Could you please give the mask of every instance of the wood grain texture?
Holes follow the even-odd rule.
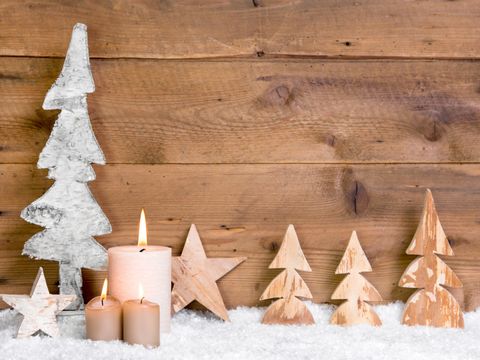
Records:
[[[354,229],[351,235],[346,249],[337,267],[335,274],[343,274],[368,272],[372,272],[371,266],[360,244],[357,233]]]
[[[63,56],[71,26],[78,21],[89,25],[92,42],[90,51],[93,57],[191,58],[279,55],[314,56],[340,56],[459,57],[474,58],[480,55],[478,24],[480,6],[476,0],[440,2],[434,0],[416,1],[388,0],[380,2],[372,0],[341,2],[333,0],[204,0],[200,2],[193,0],[171,1],[142,0],[133,2],[124,0],[108,1],[85,0],[81,1],[63,1],[3,0],[0,5],[0,13],[5,13],[0,26],[2,37],[1,55],[30,56]]]
[[[141,60],[95,60],[92,65],[97,91],[89,97],[89,112],[95,133],[109,163],[326,163],[363,162],[373,163],[410,162],[480,162],[480,100],[479,84],[480,66],[474,61],[322,61],[318,60],[246,61],[163,61]],[[48,59],[0,58],[0,97],[2,101],[0,115],[0,163],[35,163],[49,135],[57,112],[41,110],[42,99],[61,68],[62,60]]]
[[[480,265],[478,258],[480,253],[478,205],[480,201],[480,167],[476,165],[307,165],[109,165],[95,168],[97,179],[92,185],[93,194],[111,221],[114,233],[97,238],[107,248],[115,245],[136,243],[139,211],[143,206],[149,214],[149,239],[152,245],[172,246],[174,255],[179,255],[191,223],[197,224],[207,254],[212,257],[248,256],[248,260],[218,282],[227,307],[261,304],[257,300],[275,274],[267,268],[277,252],[287,224],[294,223],[312,272],[302,274],[312,293],[314,302],[328,301],[339,280],[332,275],[341,258],[351,231],[355,228],[362,236],[363,248],[375,272],[366,274],[366,278],[373,283],[386,300],[406,300],[413,290],[397,287],[398,280],[412,259],[405,251],[415,232],[421,213],[425,188],[430,187],[435,194],[437,208],[456,256],[447,262],[466,286],[454,294],[467,310],[480,305]],[[34,165],[0,165],[0,292],[28,292],[38,265],[42,263],[48,274],[47,281],[52,286],[56,285],[55,263],[31,260],[20,255],[24,240],[40,229],[19,219],[20,210],[33,199],[39,197],[52,183],[45,178],[45,171],[37,170]],[[85,298],[99,293],[105,274],[85,272]]]

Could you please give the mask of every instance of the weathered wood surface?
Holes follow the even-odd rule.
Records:
[[[480,53],[478,24],[480,6],[477,0],[445,1],[426,0],[422,1],[388,0],[380,2],[373,0],[339,2],[335,0],[204,0],[160,1],[156,0],[126,1],[101,1],[91,0],[68,2],[63,1],[3,0],[0,4],[0,13],[7,14],[0,23],[1,44],[0,55],[33,56],[63,56],[70,28],[77,22],[83,22],[89,26],[92,39],[91,53],[93,57],[190,58],[239,56],[287,55],[330,56],[469,57],[478,57]]]
[[[93,60],[92,64],[97,91],[89,97],[89,112],[95,133],[109,163],[233,163],[442,162],[480,162],[480,95],[479,91],[480,67],[476,61],[348,61],[290,60],[279,61],[164,61],[142,60]],[[35,163],[56,119],[56,112],[41,110],[44,95],[62,67],[62,59],[53,59],[0,58],[0,97],[2,101],[0,115],[0,163]]]
[[[397,287],[398,279],[413,258],[404,253],[415,232],[422,209],[425,188],[430,187],[435,194],[437,209],[456,256],[447,262],[465,285],[464,292],[454,292],[467,310],[480,305],[480,265],[478,258],[480,253],[478,205],[480,201],[480,167],[476,165],[298,165],[237,165],[109,165],[95,168],[98,180],[92,183],[92,192],[113,224],[113,233],[96,239],[106,247],[136,243],[139,211],[143,206],[150,215],[149,231],[151,243],[172,246],[174,255],[180,255],[191,222],[197,224],[207,254],[212,257],[248,256],[248,261],[218,282],[227,307],[260,304],[258,297],[275,275],[268,267],[277,252],[287,224],[294,223],[312,272],[301,274],[312,292],[315,302],[327,301],[340,280],[332,275],[341,258],[351,231],[355,228],[362,236],[362,246],[375,271],[366,275],[386,300],[406,300],[413,290]],[[42,264],[50,277],[55,273],[55,263],[31,260],[20,255],[23,242],[40,228],[19,219],[19,211],[33,199],[41,195],[52,183],[45,178],[45,171],[37,170],[34,165],[0,165],[0,289],[2,293],[28,291],[38,265]],[[85,298],[99,293],[105,274],[88,272],[85,276]],[[46,278],[52,287],[57,278]]]

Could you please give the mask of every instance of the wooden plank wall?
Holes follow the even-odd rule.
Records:
[[[367,275],[387,300],[405,300],[412,291],[397,287],[398,278],[412,258],[404,254],[419,221],[425,188],[432,188],[439,214],[457,257],[445,259],[464,282],[465,290],[454,293],[469,311],[480,304],[480,62],[479,2],[475,0],[449,1],[360,0],[356,1],[314,0],[49,1],[3,0],[0,8],[0,292],[28,293],[39,265],[44,265],[51,291],[58,280],[56,263],[31,260],[20,255],[24,241],[41,229],[19,219],[19,211],[39,196],[52,184],[35,165],[58,113],[40,109],[46,92],[60,71],[73,24],[80,21],[88,25],[93,69],[97,91],[88,98],[92,123],[109,165],[96,167],[97,179],[90,188],[113,224],[113,234],[97,238],[105,247],[135,243],[140,207],[146,207],[151,243],[172,246],[175,255],[180,253],[189,225],[196,222],[209,256],[248,256],[249,260],[219,282],[228,307],[259,304],[259,295],[277,272],[267,269],[289,223],[295,224],[313,273],[303,274],[317,302],[326,302],[341,278],[333,275],[352,230],[356,229],[375,272]],[[84,271],[86,298],[98,291],[103,274]]]

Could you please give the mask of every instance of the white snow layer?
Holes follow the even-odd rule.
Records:
[[[243,360],[256,359],[266,360],[271,359],[325,359],[338,360],[387,359],[391,360],[402,359],[414,360],[423,359],[448,360],[455,359],[480,359],[480,311],[465,313],[465,329],[445,329],[402,326],[399,322],[404,303],[374,306],[383,322],[383,326],[377,328],[364,325],[345,328],[328,324],[333,310],[332,306],[306,302],[317,323],[312,326],[282,326],[262,325],[260,321],[265,308],[239,308],[229,311],[231,322],[225,323],[207,313],[185,310],[172,317],[172,333],[162,336],[160,349],[148,349],[140,345],[132,346],[118,342],[94,342],[84,339],[84,323],[80,317],[65,316],[60,318],[62,337],[57,339],[36,336],[26,339],[12,339],[20,317],[12,310],[0,311],[0,356],[1,360],[14,359],[66,359],[70,360],[83,359],[162,359],[239,359]]]

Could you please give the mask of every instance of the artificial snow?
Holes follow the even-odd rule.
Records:
[[[307,303],[317,323],[312,326],[295,326],[263,325],[260,321],[265,308],[239,308],[229,311],[231,322],[226,323],[206,313],[187,310],[181,311],[172,318],[172,333],[163,335],[160,348],[148,349],[138,345],[132,346],[118,342],[94,342],[84,339],[84,323],[80,317],[68,316],[60,317],[61,338],[56,339],[38,336],[26,339],[13,339],[20,317],[12,310],[0,311],[0,359],[70,359],[106,359],[111,360],[122,359],[239,359],[243,360],[254,359],[287,359],[291,360],[304,359],[354,360],[372,359],[407,360],[430,359],[440,360],[449,359],[480,359],[480,311],[465,313],[465,329],[445,329],[401,326],[400,318],[404,303],[375,306],[375,310],[383,321],[383,326],[377,328],[363,325],[346,328],[329,325],[329,319],[333,311],[333,306]]]

